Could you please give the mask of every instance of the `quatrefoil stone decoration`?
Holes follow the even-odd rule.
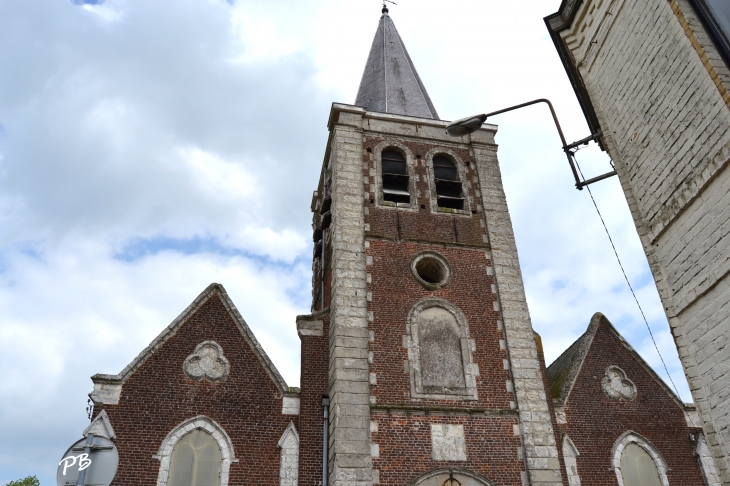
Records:
[[[229,371],[230,367],[228,360],[224,357],[222,347],[213,341],[205,341],[196,346],[194,353],[188,356],[183,365],[184,373],[189,377],[195,380],[207,379],[211,381],[217,381],[226,377]]]
[[[631,380],[627,378],[626,374],[620,367],[613,365],[606,368],[605,376],[602,381],[602,388],[608,397],[614,400],[625,400],[630,401],[636,398],[637,392],[636,386]]]

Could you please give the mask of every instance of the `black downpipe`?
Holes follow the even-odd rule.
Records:
[[[323,412],[323,451],[322,474],[322,486],[327,486],[328,482],[328,454],[329,432],[329,405],[330,401],[328,396],[323,396],[322,400]]]

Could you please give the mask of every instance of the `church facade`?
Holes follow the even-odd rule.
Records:
[[[494,124],[460,138],[449,138],[388,12],[384,8],[354,106],[334,103],[328,120],[329,136],[318,186],[312,198],[313,225],[312,314],[297,317],[296,328],[301,340],[301,386],[289,388],[220,284],[212,284],[119,375],[93,375],[94,419],[85,432],[113,439],[121,457],[114,485],[222,486],[247,484],[324,486],[417,485],[429,486],[608,485],[717,485],[717,474],[692,406],[681,402],[600,313],[594,317],[587,331],[548,369],[545,365],[539,336],[532,330],[512,228],[500,176]]]

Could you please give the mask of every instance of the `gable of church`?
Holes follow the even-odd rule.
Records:
[[[173,461],[177,443],[189,448],[187,441],[204,444],[206,440],[221,454],[219,468],[220,484],[243,483],[246,477],[256,477],[270,484],[277,483],[280,475],[281,441],[284,434],[289,435],[298,422],[298,391],[287,386],[220,285],[212,284],[142,353],[120,375],[94,375],[95,387],[102,384],[104,393],[92,392],[96,417],[102,417],[96,428],[113,428],[120,459],[116,484],[166,484],[168,476],[176,474]],[[290,439],[285,445],[287,457],[292,455],[294,445]],[[199,436],[188,435],[197,430]]]
[[[671,481],[680,484],[702,484],[701,469],[694,453],[696,446],[689,439],[691,434],[697,434],[698,430],[692,426],[690,416],[694,408],[684,404],[626,341],[602,314],[596,313],[585,333],[547,369],[555,405],[558,427],[563,441],[562,448],[568,478],[591,478],[591,485],[615,485],[620,474],[624,450],[644,452],[656,462],[658,481],[663,481],[662,475],[671,471]]]

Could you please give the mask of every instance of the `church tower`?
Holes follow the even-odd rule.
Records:
[[[327,450],[325,482],[330,486],[383,484],[443,486],[451,477],[463,485],[562,485],[552,409],[546,394],[540,343],[531,326],[515,244],[497,160],[496,125],[485,125],[475,133],[459,138],[449,137],[386,8],[383,10],[354,105],[333,104],[328,123],[330,133],[319,183],[312,200],[314,249],[312,314],[296,319],[302,347],[299,484],[311,485],[323,483],[322,450]],[[327,396],[329,417],[323,426],[323,396]]]

